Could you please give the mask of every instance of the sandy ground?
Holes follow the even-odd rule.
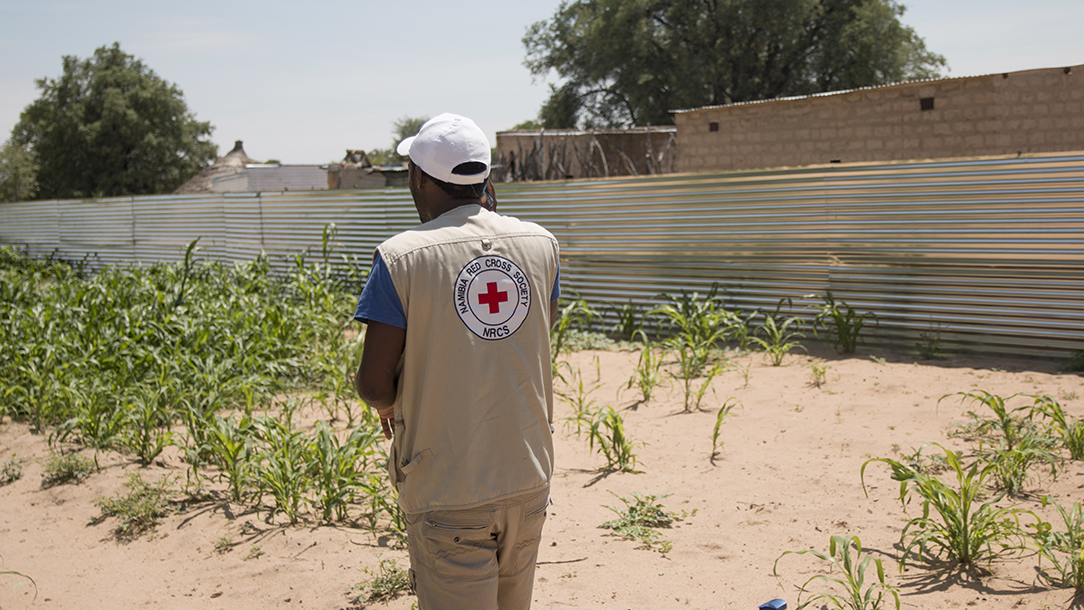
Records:
[[[1051,394],[1075,417],[1084,417],[1084,381],[1079,374],[1059,374],[1052,363],[1003,360],[956,360],[920,362],[862,349],[856,357],[789,355],[780,368],[770,366],[760,354],[740,356],[713,384],[701,411],[682,413],[681,391],[675,386],[651,402],[637,405],[633,391],[617,392],[633,372],[636,352],[580,352],[569,358],[573,370],[580,370],[596,404],[610,404],[624,415],[629,436],[636,440],[639,474],[598,472],[604,461],[558,422],[556,472],[535,586],[536,608],[705,609],[750,609],[778,597],[797,607],[797,586],[824,567],[810,554],[781,559],[777,579],[772,566],[785,550],[827,549],[831,535],[857,535],[868,553],[884,560],[890,581],[901,589],[903,608],[1059,609],[1083,607],[1070,590],[1049,589],[1035,582],[1035,555],[1010,555],[992,564],[988,574],[965,574],[917,564],[898,574],[897,545],[904,522],[918,513],[914,502],[905,513],[885,464],[872,463],[866,471],[867,498],[858,475],[863,462],[874,457],[901,457],[929,441],[964,450],[974,446],[949,434],[975,406],[941,396],[980,389],[1004,396],[1019,392]],[[333,609],[352,607],[346,593],[384,558],[406,563],[406,554],[359,528],[306,525],[287,527],[247,508],[206,501],[165,519],[154,534],[124,544],[112,538],[113,520],[98,521],[94,499],[120,490],[128,472],[140,470],[134,462],[113,454],[102,455],[103,470],[78,485],[41,488],[42,465],[49,452],[43,438],[19,423],[0,422],[0,459],[19,458],[24,464],[24,477],[0,489],[0,569],[31,575],[37,588],[15,575],[0,575],[0,608],[133,610],[138,608]],[[669,510],[686,514],[683,521],[662,533],[673,545],[668,554],[639,549],[636,542],[617,539],[598,527],[615,516],[605,506],[623,506],[614,494],[629,497],[633,492],[660,496]],[[1034,481],[1034,491],[1066,504],[1084,499],[1084,464],[1071,461],[1054,481],[1047,476]],[[742,403],[722,425],[720,450],[712,460],[712,430],[720,404],[732,396]],[[141,471],[148,481],[169,474],[183,482],[185,466],[175,457]],[[827,382],[819,388],[810,384],[812,362],[828,365]],[[387,603],[387,609],[409,609],[415,598],[406,596]],[[571,407],[559,403],[558,418],[568,417]]]

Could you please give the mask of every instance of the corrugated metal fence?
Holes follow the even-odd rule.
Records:
[[[938,330],[946,352],[969,350],[992,354],[1060,357],[1084,347],[1084,155],[1049,155],[1010,159],[851,166],[499,186],[500,211],[538,222],[552,231],[562,244],[563,290],[578,293],[601,309],[609,303],[657,304],[661,293],[708,292],[716,281],[728,305],[745,311],[774,308],[780,299],[793,298],[793,313],[809,319],[826,290],[858,310],[877,314],[863,333],[868,343],[913,351],[922,333]],[[278,261],[306,249],[319,253],[324,225],[336,222],[338,250],[367,259],[379,241],[418,222],[405,188],[379,191],[327,191],[49,201],[0,205],[0,243],[22,246],[33,256],[56,255],[73,260],[94,252],[102,264],[182,260],[184,245],[199,236],[206,255],[219,260],[250,260],[262,250]]]

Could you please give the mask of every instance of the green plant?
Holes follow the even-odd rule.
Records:
[[[231,500],[240,502],[247,481],[253,468],[253,455],[251,439],[256,433],[255,420],[247,414],[241,416],[235,425],[233,418],[214,415],[212,421],[212,426],[208,432],[200,434],[206,439],[206,449],[209,453],[209,460],[220,469],[221,477],[226,479]]]
[[[1021,496],[1029,479],[1029,472],[1033,466],[1041,464],[1049,467],[1051,477],[1056,478],[1060,459],[1053,449],[1054,440],[1037,434],[1030,434],[1020,439],[1014,449],[1007,449],[1001,445],[985,453],[980,443],[979,454],[991,465],[995,487],[1012,496]]]
[[[987,437],[993,433],[993,438],[997,439],[1004,443],[1005,449],[1010,450],[1016,447],[1022,437],[1030,433],[1031,429],[1030,423],[1033,411],[1031,406],[1023,406],[1010,409],[1006,403],[1018,394],[1011,395],[1006,399],[985,391],[980,390],[976,392],[960,392],[943,396],[938,403],[950,396],[957,395],[962,396],[961,401],[971,400],[987,406],[995,415],[995,419],[985,419],[971,411],[967,412],[974,421],[970,432],[979,437]]]
[[[901,463],[918,472],[928,475],[936,475],[946,471],[948,468],[946,461],[942,456],[934,455],[928,456],[922,455],[922,451],[929,443],[921,445],[918,449],[912,448],[913,452],[902,457]],[[898,454],[898,446],[894,445],[893,448]]]
[[[738,369],[743,379],[743,388],[748,386],[751,363],[747,363],[745,366]]]
[[[382,476],[378,473],[369,473],[362,485],[370,499],[371,512],[370,517],[370,528],[375,535],[377,531],[378,523],[381,515],[386,515],[386,532],[390,539],[392,548],[402,548],[406,547],[407,529],[406,515],[398,504],[398,490],[389,484],[386,476]]]
[[[646,402],[650,401],[655,389],[663,382],[661,367],[663,359],[656,346],[652,344],[644,332],[638,330],[636,334],[642,338],[643,344],[640,351],[639,360],[635,372],[630,378],[625,386],[625,390],[635,387],[640,391],[641,398],[640,402]]]
[[[73,483],[79,484],[96,469],[94,462],[78,453],[73,452],[62,454],[52,454],[45,464],[42,482],[42,487],[50,487],[58,485]]]
[[[172,406],[173,390],[166,379],[160,377],[158,385],[137,393],[125,409],[124,425],[120,434],[123,446],[136,455],[142,465],[148,465],[168,446],[172,444],[173,433],[170,428],[174,417]]]
[[[253,544],[250,548],[248,552],[243,559],[245,561],[257,559],[264,554],[260,545]]]
[[[118,539],[131,540],[154,529],[159,523],[159,519],[169,513],[170,500],[173,493],[170,488],[169,479],[165,478],[154,484],[144,481],[138,473],[130,473],[125,484],[127,493],[119,492],[110,498],[98,497],[94,502],[101,512],[103,519],[107,517],[117,517],[119,522],[113,533]]]
[[[827,554],[811,549],[800,551],[786,551],[776,560],[772,572],[778,577],[777,569],[779,561],[788,554],[804,555],[809,554],[829,563],[829,574],[818,574],[811,577],[801,586],[800,590],[803,594],[814,581],[821,581],[842,589],[843,593],[815,593],[802,602],[800,593],[796,610],[801,610],[815,603],[823,602],[841,610],[879,610],[885,601],[884,597],[887,592],[892,596],[897,610],[900,608],[899,590],[886,582],[884,568],[880,559],[873,560],[869,555],[862,556],[862,546],[858,537],[831,536],[829,550]],[[875,563],[877,580],[866,586],[866,576],[871,560]],[[839,571],[842,576],[833,576],[835,570]]]
[[[944,358],[941,354],[942,341],[940,330],[941,324],[931,321],[928,329],[920,334],[920,341],[916,344],[919,350],[920,357],[925,360],[940,360]]]
[[[313,466],[312,476],[317,498],[313,502],[323,520],[330,522],[335,519],[345,522],[349,505],[355,497],[374,450],[374,446],[381,437],[379,428],[357,426],[342,443],[328,425],[322,421],[317,424],[316,438],[310,447],[310,459]]]
[[[810,385],[819,388],[826,383],[827,375],[829,368],[825,362],[813,361],[810,364],[811,377],[810,381]]]
[[[602,406],[575,422],[579,430],[586,426],[590,449],[600,453],[606,458],[606,464],[602,470],[615,470],[625,472],[638,472],[634,470],[637,460],[633,449],[637,443],[629,439],[625,431],[623,418],[611,406]]]
[[[642,543],[642,548],[666,553],[672,549],[672,543],[664,539],[657,529],[671,527],[674,521],[682,519],[684,515],[675,515],[666,511],[664,506],[657,501],[670,496],[642,495],[636,492],[631,492],[631,499],[609,492],[625,504],[624,510],[610,506],[604,507],[618,515],[618,519],[601,524],[601,528],[614,530],[613,535],[628,540],[636,540]]]
[[[1062,367],[1062,370],[1069,372],[1080,372],[1084,371],[1084,350],[1075,350]]]
[[[6,485],[15,481],[21,478],[23,473],[20,461],[14,456],[0,465],[0,486]]]
[[[35,594],[32,601],[36,601],[37,590],[36,583],[31,577],[16,571],[0,571],[0,575],[11,575],[19,577],[24,578],[31,583],[35,590]],[[2,556],[0,556],[0,560],[2,560]]]
[[[1069,452],[1072,459],[1077,460],[1084,460],[1084,419],[1074,419],[1066,414],[1063,408],[1058,402],[1048,395],[1028,395],[1034,399],[1033,412],[1049,420],[1056,434],[1061,438],[1063,445]]]
[[[726,310],[716,295],[719,286],[714,283],[711,290],[702,301],[697,293],[688,294],[683,290],[679,296],[662,295],[668,302],[652,310],[651,315],[662,317],[662,323],[672,335],[667,341],[668,347],[678,355],[681,379],[689,380],[700,377],[709,363],[718,343],[726,338],[730,329],[738,320],[737,315]]]
[[[577,295],[576,299],[561,299],[564,303],[558,309],[558,317],[552,324],[550,334],[552,368],[555,376],[558,370],[557,363],[558,358],[567,351],[567,342],[571,333],[574,328],[584,331],[590,330],[592,322],[599,317],[599,313],[589,305],[586,300]]]
[[[621,339],[628,340],[634,340],[637,334],[642,332],[642,314],[643,306],[634,304],[631,299],[625,304],[612,304],[607,307],[607,311],[613,315],[615,322],[610,328],[614,335]]]
[[[795,316],[783,319],[780,313],[783,302],[790,299],[784,299],[779,302],[774,312],[765,314],[765,321],[763,325],[757,328],[755,333],[762,333],[764,338],[753,336],[752,340],[763,348],[768,356],[773,366],[780,366],[785,355],[796,348],[805,349],[802,345],[792,339],[804,336],[801,332],[790,328],[798,329],[803,325],[803,321]]]
[[[352,603],[371,602],[387,602],[404,594],[410,590],[410,580],[407,570],[399,566],[395,559],[380,559],[376,571],[365,567],[364,572],[370,579],[354,587],[350,591],[358,591],[362,593],[352,595]]]
[[[712,452],[711,457],[714,458],[718,452],[721,445],[719,441],[721,427],[725,419],[730,416],[731,412],[735,406],[741,406],[741,403],[732,397],[726,400],[717,414],[712,434]]]
[[[695,409],[699,410],[704,396],[708,389],[713,389],[710,382],[726,369],[726,363],[721,361],[714,363],[712,367],[705,372],[704,378],[698,387],[694,384],[696,377],[689,371],[694,364],[695,358],[687,348],[681,347],[676,353],[678,358],[679,370],[678,374],[671,373],[671,376],[682,381],[683,399],[683,411],[687,413]]]
[[[312,468],[310,462],[311,453],[308,441],[303,433],[294,429],[292,419],[293,409],[289,402],[279,418],[260,418],[255,421],[258,435],[263,442],[262,450],[256,457],[255,472],[261,491],[269,491],[274,501],[276,510],[281,511],[292,525],[299,520],[301,505],[312,484]]]
[[[573,391],[554,391],[558,396],[573,408],[573,416],[568,420],[573,423],[587,416],[595,405],[595,400],[590,395],[600,387],[601,383],[585,384],[583,379],[582,370],[578,369],[570,374],[575,383],[566,385]]]
[[[883,462],[891,468],[891,478],[900,482],[899,498],[904,507],[912,493],[922,498],[922,515],[909,520],[902,532],[900,543],[903,548],[900,565],[902,571],[908,555],[917,549],[918,560],[930,552],[963,566],[970,566],[983,559],[992,559],[998,554],[993,546],[998,545],[1002,550],[1019,549],[1024,536],[1019,517],[1025,511],[1012,507],[1005,508],[997,506],[1002,496],[980,503],[983,485],[994,469],[994,465],[977,463],[965,468],[962,463],[960,454],[934,443],[944,451],[946,463],[956,477],[956,488],[951,487],[938,478],[919,471],[905,464],[886,458],[873,458],[863,463],[860,473],[863,489],[868,497],[864,480],[865,469],[872,462]]]
[[[1059,504],[1054,504],[1065,526],[1065,531],[1055,532],[1051,524],[1041,520],[1037,523],[1034,538],[1039,556],[1039,578],[1049,585],[1076,589],[1078,593],[1084,591],[1084,515],[1080,502],[1075,502],[1068,511]],[[1051,569],[1043,568],[1042,563],[1043,558],[1050,562]]]
[[[214,552],[217,554],[225,554],[230,552],[233,550],[234,542],[228,535],[224,535],[217,540],[214,547]]]
[[[876,316],[873,312],[857,313],[850,305],[841,301],[837,302],[831,292],[827,291],[813,321],[814,335],[819,327],[825,329],[834,347],[842,354],[851,354],[856,350],[858,338],[866,320],[872,318],[874,322],[879,324]],[[817,295],[810,294],[802,298],[813,298]]]

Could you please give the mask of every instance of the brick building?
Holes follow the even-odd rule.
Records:
[[[703,172],[819,164],[1012,155],[1037,152],[1084,151],[1084,64],[1061,68],[1039,69],[998,74],[905,83],[847,91],[675,111],[678,143],[677,172]]]

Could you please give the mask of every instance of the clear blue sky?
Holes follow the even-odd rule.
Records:
[[[535,116],[548,91],[545,81],[534,81],[524,65],[521,39],[528,24],[551,17],[560,0],[476,0],[464,3],[428,0],[303,3],[274,0],[255,2],[193,0],[185,3],[123,0],[0,0],[0,140],[6,140],[22,109],[39,96],[34,79],[60,76],[62,55],[90,56],[96,48],[117,41],[124,51],[139,58],[163,78],[179,86],[195,116],[216,126],[212,137],[222,155],[240,138],[251,157],[293,163],[323,163],[341,159],[346,148],[390,147],[392,124],[397,118],[455,112],[473,117],[489,136]],[[1084,3],[1080,0],[905,0],[904,22],[925,38],[928,48],[947,57],[953,77],[1084,64]]]

